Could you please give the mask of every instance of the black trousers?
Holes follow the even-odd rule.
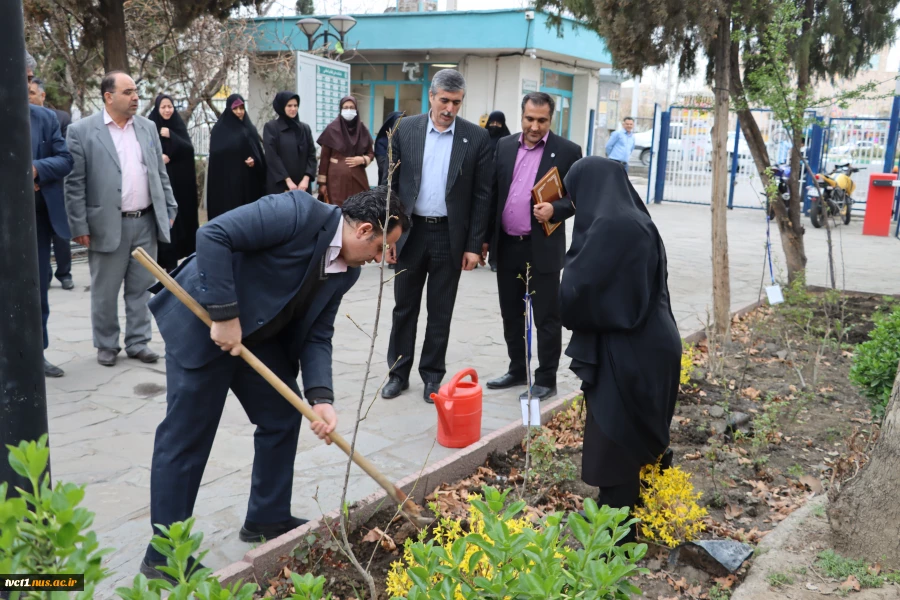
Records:
[[[427,289],[427,322],[421,357],[419,361],[419,373],[424,383],[440,383],[446,372],[445,358],[449,340],[450,327],[462,266],[451,257],[449,228],[446,218],[440,222],[427,222],[424,218],[413,215],[413,227],[398,259],[394,283],[395,303],[392,328],[388,350],[388,367],[392,369],[392,373],[405,381],[409,380],[414,357],[417,328],[423,290]]]
[[[71,277],[71,269],[72,257],[71,253],[70,240],[61,237],[53,233],[52,240],[53,253],[56,263],[55,277],[60,281]]]
[[[505,339],[510,360],[508,372],[517,377],[526,378],[526,359],[524,298],[526,293],[525,283],[526,265],[533,263],[530,237],[513,237],[501,232],[499,242],[500,249],[497,264],[498,292]],[[533,330],[536,334],[539,365],[534,374],[534,385],[555,387],[562,346],[562,329],[559,305],[560,272],[538,273],[532,268],[530,274],[530,286],[533,314]],[[533,334],[531,348],[535,348],[535,338]]]
[[[47,207],[42,195],[38,191],[35,195],[36,217],[36,226],[38,249],[39,272],[43,338],[43,348],[47,350],[49,343],[47,326],[49,315],[49,302],[48,291],[52,274],[50,255],[51,242],[54,232]]]
[[[256,429],[254,435],[254,457],[247,520],[265,524],[287,521],[290,517],[294,464],[302,415],[243,360],[223,352],[222,356],[198,369],[186,369],[166,354],[167,412],[156,432],[151,471],[151,523],[167,526],[188,519],[192,514],[203,474],[214,440],[229,388],[234,392]],[[282,343],[276,337],[253,347],[254,354],[296,393],[300,393],[296,380],[299,370],[297,363],[289,359]],[[146,557],[154,561],[164,558],[149,545]]]

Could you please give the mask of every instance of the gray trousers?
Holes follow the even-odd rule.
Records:
[[[120,327],[118,316],[118,297],[124,281],[124,298],[126,315],[125,348],[128,355],[136,354],[146,347],[151,338],[151,313],[148,306],[150,295],[148,290],[155,282],[154,277],[138,262],[131,256],[131,252],[141,246],[154,260],[157,255],[157,228],[153,211],[138,218],[123,217],[120,246],[114,252],[98,252],[89,250],[88,255],[91,278],[91,315],[94,346],[98,349],[122,350],[119,344]]]

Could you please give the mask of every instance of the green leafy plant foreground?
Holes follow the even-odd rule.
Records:
[[[642,593],[630,580],[633,576],[650,572],[635,565],[647,552],[646,544],[629,543],[617,545],[638,520],[628,518],[628,509],[599,508],[591,498],[584,499],[585,518],[573,512],[565,519],[561,511],[547,516],[540,527],[511,527],[525,508],[525,502],[519,501],[506,506],[508,490],[502,493],[487,485],[483,490],[484,498],[470,497],[470,503],[484,526],[448,544],[439,544],[432,540],[410,543],[408,549],[412,559],[404,570],[412,583],[404,595],[393,595],[395,599],[419,600],[546,599],[627,599]],[[479,568],[486,560],[489,568]]]
[[[510,528],[511,521],[520,520],[526,503],[520,501],[505,507],[507,494],[486,486],[483,497],[469,500],[484,524],[478,532],[459,537],[448,547],[421,539],[409,548],[415,564],[406,570],[411,584],[405,597],[411,600],[430,599],[574,598],[627,600],[641,592],[629,579],[648,571],[635,565],[647,552],[646,544],[618,544],[638,520],[628,518],[628,509],[599,508],[593,500],[585,499],[585,515],[554,513],[534,528]],[[36,442],[21,442],[18,447],[9,446],[9,462],[17,473],[30,481],[31,491],[16,488],[20,497],[8,497],[7,484],[0,484],[0,573],[85,574],[85,590],[78,592],[12,592],[9,600],[61,600],[94,598],[96,586],[111,575],[102,565],[103,557],[113,549],[100,549],[95,532],[89,530],[95,515],[79,505],[84,497],[84,486],[60,482],[51,490],[47,467],[50,455],[46,435]],[[160,570],[173,578],[175,583],[160,579],[148,580],[142,573],[135,576],[130,587],[117,587],[116,596],[125,600],[188,600],[252,600],[258,589],[256,584],[240,582],[224,587],[212,574],[212,569],[196,567],[207,553],[201,550],[203,534],[193,531],[194,518],[161,529],[163,535],[153,537],[151,543],[168,561]],[[323,576],[292,574],[293,600],[329,600]],[[475,577],[469,576],[477,562],[489,565]]]
[[[10,592],[9,600],[68,600],[72,597],[81,600],[94,598],[97,585],[111,574],[101,566],[102,558],[113,549],[100,550],[95,532],[89,530],[95,515],[79,505],[84,497],[84,487],[69,483],[59,483],[51,490],[47,468],[50,453],[45,435],[37,441],[23,441],[17,447],[8,445],[9,463],[17,474],[30,481],[31,492],[17,487],[18,497],[8,497],[7,483],[0,484],[0,572],[14,574],[84,574],[85,585],[83,591],[73,593],[61,591]],[[167,558],[167,566],[159,569],[175,579],[175,584],[159,579],[149,580],[142,574],[136,575],[130,588],[121,587],[116,590],[116,595],[124,600],[160,600],[164,595],[173,600],[252,600],[258,585],[240,582],[224,588],[213,574],[212,568],[197,569],[188,557],[197,556],[204,535],[192,532],[194,522],[192,518],[164,529],[164,536],[154,536],[151,544]],[[293,574],[294,592],[291,600],[327,600],[331,597],[323,593],[325,578]],[[196,560],[201,561],[206,552],[201,552]]]
[[[875,327],[869,335],[869,340],[857,346],[850,374],[850,379],[872,403],[872,410],[876,417],[882,417],[888,403],[900,360],[900,305],[887,314],[882,313],[874,315]]]

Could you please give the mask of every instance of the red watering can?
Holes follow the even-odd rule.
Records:
[[[475,369],[469,368],[461,371],[452,378],[449,383],[441,387],[438,393],[430,394],[437,410],[438,420],[437,442],[443,446],[451,448],[462,448],[478,441],[481,437],[482,389],[478,382],[478,377]],[[471,376],[471,381],[460,381],[467,376]]]

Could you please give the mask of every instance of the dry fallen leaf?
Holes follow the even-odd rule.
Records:
[[[748,387],[742,390],[742,394],[746,397],[751,400],[756,400],[761,395],[760,391],[752,387]]]
[[[370,530],[362,540],[363,542],[367,542],[372,543],[379,541],[383,532],[379,528],[375,528]]]
[[[870,575],[877,576],[879,575],[882,569],[880,563],[875,563],[875,564],[871,566],[867,569]]]
[[[715,578],[714,580],[717,585],[721,588],[726,589],[731,589],[736,582],[736,577],[733,575],[728,575],[727,577]]]
[[[821,482],[817,477],[810,475],[805,475],[799,478],[799,482],[807,486],[812,491],[817,494],[821,494],[825,491]]]
[[[849,575],[847,579],[840,585],[840,589],[846,591],[860,591],[861,587],[860,583],[857,578],[853,575]]]
[[[736,506],[729,503],[726,505],[724,513],[726,520],[731,520],[735,519],[739,517],[743,514],[744,510],[740,506]]]
[[[815,585],[810,582],[806,582],[806,589],[812,591],[819,591],[819,588]]]

